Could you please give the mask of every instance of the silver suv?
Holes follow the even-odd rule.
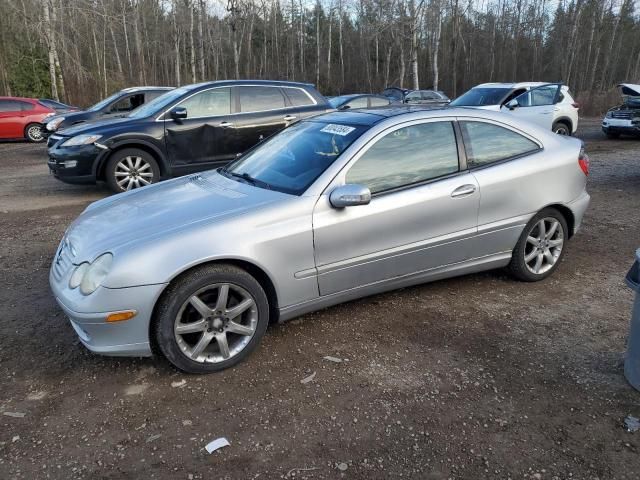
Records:
[[[270,322],[282,321],[338,303],[400,287],[506,266],[520,281],[542,281],[556,269],[590,202],[585,188],[589,164],[578,141],[496,112],[467,109],[419,110],[401,107],[367,111],[329,113],[291,126],[224,168],[158,183],[92,203],[68,229],[54,257],[49,279],[53,293],[84,345],[94,352],[111,355],[148,356],[158,351],[179,369],[190,372],[214,372],[238,363],[256,347]]]

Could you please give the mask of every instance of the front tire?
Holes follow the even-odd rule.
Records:
[[[566,123],[562,122],[558,122],[553,125],[552,129],[554,133],[565,136],[571,136],[571,130],[569,126]]]
[[[31,143],[39,143],[44,142],[45,138],[43,134],[43,125],[36,123],[32,123],[27,125],[25,129],[25,138]]]
[[[231,367],[244,360],[256,347],[264,335],[269,322],[269,303],[263,288],[253,276],[236,266],[224,264],[214,264],[195,269],[170,286],[159,302],[151,333],[159,350],[173,366],[185,372],[198,374],[215,372]]]
[[[546,208],[541,211],[530,220],[525,227],[513,251],[512,258],[508,268],[514,277],[522,281],[532,282],[543,280],[552,274],[558,266],[565,252],[565,246],[568,239],[568,228],[566,220],[560,212],[553,208]]]
[[[106,166],[105,173],[105,179],[110,189],[116,193],[127,191],[154,183],[160,180],[160,171],[157,162],[150,154],[143,150],[131,148],[117,151],[111,156]]]

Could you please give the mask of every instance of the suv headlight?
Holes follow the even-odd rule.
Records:
[[[113,257],[112,253],[105,253],[92,262],[85,262],[76,267],[69,281],[69,288],[74,289],[80,287],[80,292],[84,295],[89,295],[95,291],[106,277],[110,269]]]
[[[72,137],[61,145],[63,147],[75,146],[92,144],[93,143],[102,137],[102,135],[94,135],[82,134],[84,135],[79,135]]]
[[[46,125],[46,129],[49,131],[55,131],[59,126],[65,119],[64,117],[60,117],[49,121]]]

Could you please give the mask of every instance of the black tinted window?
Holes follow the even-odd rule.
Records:
[[[20,101],[16,103],[19,103],[21,110],[25,111],[28,110],[33,110],[35,107],[32,103]]]
[[[0,100],[0,111],[4,112],[8,112],[19,111],[23,110],[22,105],[25,102],[21,102],[14,100]]]
[[[459,167],[456,140],[452,122],[434,122],[404,127],[387,134],[368,149],[346,174],[346,183],[361,184],[369,187],[372,193],[380,192],[432,179],[458,171]]]
[[[308,94],[301,89],[297,88],[283,88],[292,105],[297,106],[304,106],[313,105],[314,101],[310,98]]]
[[[511,90],[507,88],[477,87],[470,90],[450,103],[451,106],[472,106],[495,105],[499,105],[503,99]]]
[[[273,87],[248,86],[244,87],[238,87],[240,102],[240,112],[256,112],[270,110],[281,109],[285,107],[285,103],[284,98],[279,88]]]
[[[199,92],[178,105],[187,109],[187,117],[191,118],[208,117],[226,115],[230,114],[230,107],[231,101],[230,88],[216,88]]]
[[[479,166],[521,155],[533,152],[540,148],[537,144],[525,137],[513,131],[493,124],[481,122],[461,122],[461,124],[468,162],[470,166]]]
[[[140,93],[123,97],[110,107],[110,112],[128,112],[136,108],[144,103],[144,94]]]

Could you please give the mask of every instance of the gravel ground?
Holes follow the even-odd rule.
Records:
[[[67,225],[91,201],[109,195],[105,188],[68,186],[47,175],[45,146],[14,143],[0,144],[0,303],[4,310],[0,324],[0,478],[120,479],[389,478],[442,479],[637,479],[640,475],[640,432],[628,433],[622,423],[628,414],[640,417],[640,394],[629,387],[623,376],[622,361],[633,293],[622,282],[640,242],[640,140],[608,141],[599,131],[598,120],[583,120],[579,136],[586,141],[593,166],[588,187],[593,199],[580,233],[570,242],[564,262],[552,278],[537,284],[518,283],[498,270],[391,292],[338,306],[271,328],[256,353],[236,368],[208,376],[185,376],[158,359],[114,359],[95,356],[82,347],[51,295],[47,282],[50,260]],[[210,455],[203,448],[210,441],[224,435],[232,445]],[[339,364],[324,359],[325,355],[343,359]],[[314,379],[304,385],[301,380],[315,373]]]

